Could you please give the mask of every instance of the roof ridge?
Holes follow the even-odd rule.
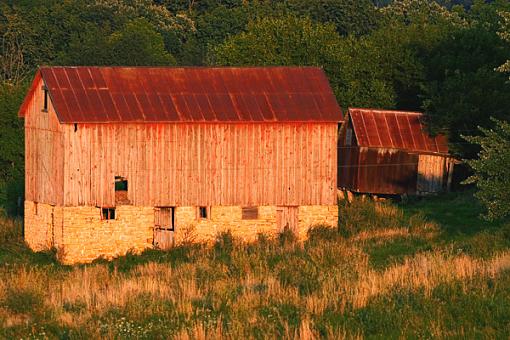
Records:
[[[366,108],[355,108],[349,107],[348,111],[354,110],[367,112],[388,113],[394,114],[411,115],[422,115],[425,113],[418,111],[412,111],[396,110],[386,109]]]
[[[151,69],[149,68],[158,69],[225,69],[270,69],[274,68],[295,69],[316,69],[323,70],[323,67],[319,66],[299,65],[279,65],[257,66],[253,65],[243,66],[194,66],[190,65],[182,66],[184,65],[166,66],[152,66],[148,65],[134,66],[124,65],[126,66],[116,65],[104,65],[100,66],[94,65],[42,65],[38,66],[39,69],[43,68],[47,69],[58,68],[99,68],[97,69],[106,68],[118,68],[123,69],[127,68],[140,69]]]

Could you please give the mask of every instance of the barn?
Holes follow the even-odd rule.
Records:
[[[404,194],[419,195],[449,190],[452,177],[454,159],[448,154],[447,140],[442,134],[434,137],[425,132],[422,113],[369,109],[350,108],[346,115],[344,123],[340,129],[338,143],[338,185],[340,189],[361,193],[400,195]]]
[[[336,225],[338,218],[336,197],[338,124],[344,119],[323,70],[313,67],[186,68],[121,67],[40,67],[18,113],[25,123],[25,240],[34,251],[55,247],[63,263],[89,262],[99,257],[109,258],[152,247],[167,248],[182,242],[212,240],[221,232],[229,230],[236,236],[248,240],[254,240],[259,233],[273,234],[288,227],[303,238],[309,226],[316,224]]]

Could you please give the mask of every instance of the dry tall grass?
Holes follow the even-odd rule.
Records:
[[[192,323],[189,329],[184,328],[179,331],[179,337],[200,339],[219,338],[223,335],[242,337],[247,335],[241,321],[261,322],[258,309],[276,302],[293,304],[305,312],[297,330],[287,328],[283,330],[286,338],[297,338],[314,339],[318,337],[310,321],[310,315],[319,315],[331,306],[342,311],[349,306],[361,308],[367,305],[372,298],[391,293],[395,290],[417,290],[423,288],[428,294],[441,283],[466,282],[475,277],[495,277],[503,271],[510,269],[510,252],[504,252],[488,260],[474,259],[465,255],[455,255],[450,252],[434,251],[406,258],[403,264],[392,266],[381,272],[372,270],[363,256],[353,256],[352,269],[356,275],[350,277],[342,275],[341,271],[324,276],[321,290],[303,298],[295,287],[282,285],[279,279],[270,272],[260,275],[249,273],[241,279],[229,278],[213,281],[201,288],[190,273],[196,273],[200,266],[212,266],[212,264],[186,264],[174,269],[165,264],[149,263],[137,266],[128,273],[109,271],[105,265],[98,265],[74,268],[70,271],[52,274],[45,269],[22,266],[18,268],[0,268],[0,302],[11,290],[37,292],[43,299],[44,306],[54,311],[61,325],[85,327],[97,337],[105,335],[98,332],[99,328],[92,320],[114,308],[121,310],[131,307],[130,316],[143,318],[146,311],[143,307],[129,306],[137,299],[143,299],[149,305],[157,306],[160,301],[170,301],[175,305],[175,309],[188,320],[192,320],[196,312],[194,301],[212,293],[218,297],[212,309],[220,309],[221,296],[241,286],[241,291],[230,303],[242,317],[229,326],[229,332],[225,334],[222,326],[225,322],[219,317],[213,320]],[[2,320],[4,327],[26,322],[29,315],[12,314],[6,316],[4,311]],[[258,292],[252,288],[261,284],[265,285],[265,291]],[[67,306],[81,306],[78,312],[66,310]],[[275,321],[282,316],[274,315]]]
[[[503,252],[488,260],[474,259],[465,255],[453,255],[440,250],[417,255],[413,257],[408,257],[402,265],[394,265],[380,273],[370,269],[360,274],[360,279],[349,290],[349,296],[353,305],[359,308],[365,306],[372,297],[390,293],[393,289],[414,290],[423,288],[427,295],[440,284],[460,281],[464,282],[475,277],[487,277],[494,278],[501,272],[510,269],[510,252]]]
[[[53,323],[58,327],[72,329],[77,333],[93,338],[150,338],[156,334],[185,339],[250,338],[283,337],[289,339],[346,338],[363,337],[363,330],[355,331],[329,325],[319,329],[317,319],[331,311],[341,315],[365,308],[375,299],[390,296],[396,292],[423,292],[428,297],[438,285],[461,283],[468,290],[472,281],[486,278],[497,279],[500,274],[510,269],[510,251],[503,251],[490,258],[480,259],[456,252],[447,247],[408,256],[400,263],[377,271],[370,266],[369,256],[364,249],[368,240],[390,240],[396,237],[411,238],[425,238],[438,231],[426,221],[422,221],[411,228],[391,227],[369,231],[362,231],[346,239],[330,231],[322,238],[303,245],[291,242],[265,241],[255,245],[245,245],[236,241],[221,248],[191,247],[188,251],[188,259],[176,264],[152,262],[137,264],[123,271],[120,265],[96,264],[70,268],[48,265],[13,264],[0,266],[0,328],[22,329],[20,334],[36,334],[38,324]],[[375,208],[378,214],[395,218],[396,224],[403,216],[394,208]],[[18,296],[29,301],[29,309],[9,300],[9,296]],[[432,334],[447,335],[447,328],[438,321]]]

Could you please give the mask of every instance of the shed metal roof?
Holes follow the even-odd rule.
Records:
[[[39,76],[41,76],[48,91],[59,120],[64,123],[87,122],[109,123],[114,122],[338,122],[343,120],[342,113],[323,70],[316,67],[41,67],[37,73],[33,85],[19,111],[19,116],[23,116]]]
[[[420,152],[444,154],[448,154],[447,138],[444,135],[430,136],[426,131],[422,121],[422,114],[418,112],[408,112],[371,109],[349,108],[349,114],[359,146],[366,147],[376,147],[400,149],[415,152]]]

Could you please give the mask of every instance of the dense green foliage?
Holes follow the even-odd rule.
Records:
[[[510,104],[508,75],[496,70],[507,71],[510,52],[508,38],[510,3],[506,0],[485,1],[371,0],[206,0],[202,1],[174,0],[65,0],[25,0],[21,1],[3,1],[0,5],[0,36],[2,49],[0,53],[0,144],[0,205],[5,206],[9,194],[11,206],[22,193],[23,153],[22,124],[16,121],[16,113],[32,75],[39,65],[314,65],[325,68],[341,107],[364,106],[426,111],[430,132],[448,134],[452,153],[462,158],[474,158],[478,151],[477,146],[462,140],[461,135],[479,134],[478,125],[487,128],[492,125],[489,116],[509,121]]]
[[[473,168],[474,174],[466,181],[469,183],[475,183],[478,189],[476,195],[487,210],[486,217],[491,220],[508,217],[510,216],[510,122],[507,122],[494,120],[496,126],[492,129],[488,129],[480,128],[483,134],[481,136],[465,137],[466,140],[478,144],[481,149],[478,159],[468,160],[468,164]]]
[[[0,86],[0,204],[11,214],[19,213],[18,209],[19,198],[23,190],[24,172],[24,142],[23,121],[17,117],[17,112],[26,90],[26,86],[12,86],[4,84]]]
[[[488,222],[477,218],[482,208],[468,192],[429,198],[398,204],[356,200],[351,204],[341,203],[341,224],[338,230],[321,227],[312,230],[308,241],[300,245],[288,233],[274,239],[263,236],[254,244],[242,244],[228,233],[220,235],[214,246],[188,245],[174,248],[166,252],[150,250],[139,256],[129,255],[110,262],[101,261],[89,265],[68,267],[57,264],[52,253],[31,253],[22,242],[19,222],[0,218],[0,338],[126,338],[147,339],[189,336],[193,338],[351,338],[356,336],[380,338],[465,338],[505,338],[510,331],[510,278],[508,267],[510,256],[510,224],[501,222]]]

